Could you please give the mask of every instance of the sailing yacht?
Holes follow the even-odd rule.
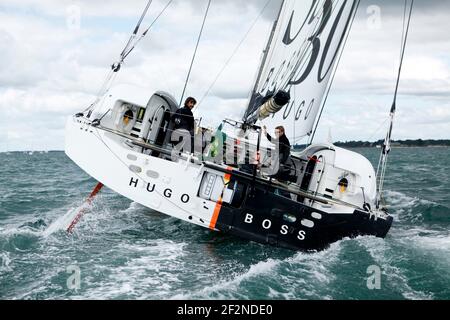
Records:
[[[313,144],[313,138],[336,70],[359,5],[358,0],[308,1],[284,0],[265,49],[248,105],[243,107],[243,117],[239,119],[225,119],[213,130],[197,126],[195,151],[173,143],[174,139],[186,144],[191,141],[190,133],[173,131],[172,115],[180,108],[177,100],[169,93],[155,90],[154,95],[148,96],[146,90],[122,85],[109,88],[92,106],[83,112],[68,118],[66,126],[66,154],[81,168],[100,183],[129,199],[156,211],[211,230],[229,234],[260,243],[301,251],[321,250],[346,237],[371,236],[386,238],[394,219],[380,203],[377,173],[371,163],[360,154],[337,147],[331,143]],[[287,165],[279,165],[278,146],[270,143],[263,136],[263,126],[272,129],[282,124],[290,141],[310,137],[311,143],[299,153],[292,153]],[[118,63],[114,64],[109,78],[119,71],[124,58],[130,53],[130,40]],[[132,38],[136,39],[138,25]]]

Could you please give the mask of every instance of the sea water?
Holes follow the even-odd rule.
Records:
[[[393,227],[386,240],[369,237],[340,240],[325,251],[307,254],[269,247],[213,232],[166,216],[134,203],[107,189],[103,191],[77,227],[74,235],[69,235],[63,230],[97,183],[84,173],[61,152],[0,154],[0,299],[279,299],[450,299],[450,148],[413,148],[409,149],[394,149],[391,155],[385,194],[390,211],[396,217]],[[379,149],[357,149],[373,162],[377,164]]]

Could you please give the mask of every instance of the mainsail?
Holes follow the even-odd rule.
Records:
[[[290,103],[277,113],[264,120],[263,124],[271,128],[280,125],[285,127],[287,136],[294,142],[303,137],[311,135],[319,113],[322,107],[323,101],[336,67],[346,39],[358,7],[359,0],[286,0],[282,3],[278,19],[274,25],[263,59],[249,105],[243,120],[248,121],[261,105],[280,90],[289,92],[291,97]]]

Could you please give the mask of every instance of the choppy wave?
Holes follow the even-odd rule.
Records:
[[[439,201],[445,199],[450,188],[445,167],[438,167],[431,173],[428,165],[419,164],[421,153],[415,154],[402,159],[398,154],[390,174],[396,178],[387,182],[386,200],[396,222],[386,240],[367,237],[342,240],[323,252],[304,254],[264,246],[208,231],[149,210],[106,189],[87,210],[71,236],[65,231],[74,216],[83,207],[83,201],[96,184],[61,154],[35,155],[32,162],[33,168],[27,175],[28,184],[23,184],[22,167],[31,160],[27,155],[9,155],[8,176],[15,180],[0,179],[1,200],[0,221],[0,298],[15,299],[298,299],[450,299],[450,260],[449,201]],[[369,290],[367,286],[367,268],[373,265],[379,266],[382,271],[382,290]],[[68,266],[78,266],[81,271],[81,288],[77,292],[67,288]],[[421,174],[406,181],[401,178],[419,170]],[[430,188],[422,191],[420,178],[429,182]],[[448,157],[443,152],[441,160],[434,163],[444,164]]]
[[[284,259],[268,259],[252,265],[244,273],[236,274],[231,277],[218,281],[214,285],[192,292],[175,295],[172,299],[248,299],[256,296],[256,299],[296,299],[296,293],[301,293],[304,298],[319,299],[332,299],[332,297],[325,295],[320,289],[328,286],[336,277],[330,269],[330,266],[337,262],[341,247],[340,243],[332,245],[328,252],[308,253],[299,253],[291,257]]]
[[[76,299],[115,299],[123,297],[129,299],[161,299],[168,295],[180,281],[178,272],[182,259],[185,254],[183,250],[186,244],[162,240],[158,240],[132,244],[119,245],[115,252],[117,254],[122,252],[129,257],[126,262],[116,267],[105,268],[101,266],[100,270],[108,275],[99,280],[91,276],[85,279],[85,284],[86,288],[82,296],[74,297]]]
[[[8,272],[12,271],[12,268],[10,266],[11,261],[10,256],[10,254],[6,252],[4,252],[0,254],[0,262],[1,260],[0,267],[0,272]]]
[[[374,265],[379,266],[383,273],[385,284],[386,285],[401,294],[404,299],[415,300],[430,300],[434,298],[432,293],[428,293],[421,290],[412,288],[409,282],[409,278],[404,272],[403,268],[400,266],[406,257],[400,253],[395,253],[392,247],[380,240],[368,238],[360,238],[359,243],[363,245],[374,261]]]
[[[386,200],[388,204],[388,208],[395,214],[399,221],[405,221],[413,223],[437,223],[441,224],[443,223],[450,224],[450,208],[435,202],[418,198],[420,197],[411,197],[399,192],[387,191],[386,194]]]

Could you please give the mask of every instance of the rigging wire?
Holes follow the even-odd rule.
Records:
[[[408,21],[406,25],[406,29],[404,28],[402,32],[402,43],[400,61],[393,102],[390,113],[390,124],[386,138],[383,146],[377,171],[378,186],[377,195],[377,207],[379,208],[380,204],[382,200],[382,194],[384,187],[385,180],[389,155],[391,148],[392,135],[396,112],[397,106],[396,107],[397,101],[398,92],[401,76],[407,43],[410,29],[410,25],[413,11],[414,4],[414,0],[411,0]],[[403,26],[405,27],[406,15],[405,13],[404,18]],[[405,1],[405,12],[406,14],[407,1]]]
[[[183,91],[181,97],[179,105],[181,106],[183,101],[184,97],[190,78],[190,77],[195,60],[197,53],[198,48],[202,37],[203,32],[209,12],[212,0],[208,0],[208,4],[207,7],[199,34],[194,52],[191,62],[190,66],[185,83]]]
[[[400,63],[396,85],[394,99],[393,105],[391,110],[392,114],[396,112],[396,105],[398,93],[399,86],[401,78],[401,73],[402,71],[404,58],[410,29],[410,25],[413,9],[414,4],[414,0],[411,0],[411,4],[408,21],[406,28],[406,30],[403,40],[402,38],[403,44],[403,45]]]
[[[101,101],[101,97],[108,91],[115,79],[125,59],[125,54],[135,39],[139,31],[141,25],[144,19],[147,14],[151,4],[153,0],[149,0],[136,26],[125,47],[120,55],[120,59],[119,62],[113,63],[100,89],[97,94],[96,100],[85,110],[82,112],[84,113],[90,110],[88,117],[90,117],[93,108]]]
[[[83,113],[93,109],[100,101],[102,97],[109,89],[112,85],[125,60],[141,41],[148,33],[151,29],[165,12],[174,0],[169,0],[165,7],[163,8],[149,26],[142,34],[136,41],[136,39],[143,21],[149,10],[152,0],[149,0],[133,32],[124,49],[120,55],[120,60],[112,65],[100,89],[97,94],[96,99]]]
[[[137,39],[137,40],[134,44],[124,55],[124,59],[126,59],[128,56],[135,48],[140,42],[146,36],[149,31],[159,19],[165,12],[172,3],[175,0],[169,0],[167,4],[165,6],[160,12],[157,16],[152,22],[148,28],[142,33],[141,37]]]
[[[248,37],[251,32],[254,28],[261,17],[267,8],[271,1],[272,0],[267,0],[266,4],[265,4],[260,13],[254,21],[244,36],[236,47],[231,55],[227,60],[222,68],[217,75],[212,83],[209,87],[197,106],[197,110],[199,110],[202,103],[205,99],[207,97],[208,97],[211,91],[216,84],[219,79],[228,66],[239,50],[242,46],[245,41]]]
[[[149,0],[138,22],[127,44],[122,52],[120,56],[122,56],[121,57],[123,61],[126,52],[129,47],[135,39],[136,38],[139,31],[141,25],[146,15],[153,0]]]
[[[370,138],[367,139],[367,141],[371,141],[378,133],[386,124],[390,119],[388,116],[379,126],[370,137]]]
[[[405,44],[404,42],[405,36],[405,28],[406,20],[407,10],[407,6],[408,0],[405,0],[404,3],[404,9],[403,22],[402,35],[401,42],[400,53],[399,57],[401,61],[402,57],[402,54],[403,48]]]
[[[334,82],[335,77],[337,73],[337,69],[339,65],[343,55],[344,49],[346,45],[349,38],[350,32],[351,29],[355,19],[360,4],[360,0],[358,0],[356,6],[355,12],[349,26],[350,29],[347,34],[338,60],[333,75],[329,84],[325,98],[322,104],[321,110],[317,119],[309,144],[310,145],[312,144],[315,138],[319,124],[322,118],[326,103],[327,103],[332,86]]]

